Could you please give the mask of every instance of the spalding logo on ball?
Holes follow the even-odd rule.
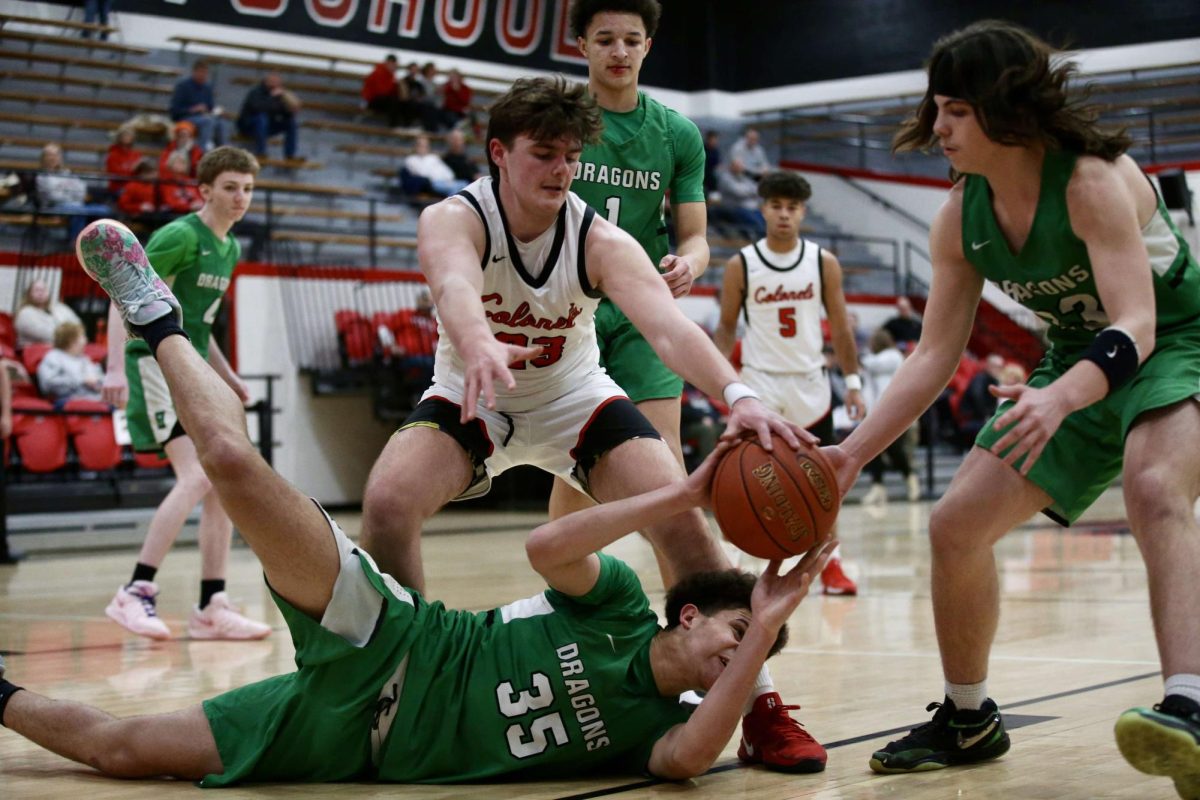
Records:
[[[818,449],[805,446],[795,452],[780,437],[772,437],[773,452],[768,452],[755,440],[743,441],[727,452],[717,466],[712,486],[712,504],[717,521],[725,536],[740,549],[753,556],[770,559],[780,559],[802,554],[829,538],[840,507],[840,497],[833,468]]]

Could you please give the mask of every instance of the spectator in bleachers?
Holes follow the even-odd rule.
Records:
[[[959,402],[958,409],[959,431],[963,445],[968,446],[972,443],[985,422],[993,416],[999,400],[990,393],[990,387],[1000,385],[1005,363],[1003,356],[993,352],[985,359],[984,368],[974,375],[968,383]]]
[[[126,182],[118,197],[117,205],[122,214],[129,218],[136,218],[156,213],[158,209],[158,193],[155,179],[157,174],[156,166],[151,159],[143,158],[135,167],[132,174],[133,179]]]
[[[37,201],[43,212],[67,216],[68,241],[73,242],[90,218],[101,217],[111,213],[111,209],[107,205],[89,202],[87,186],[83,180],[74,174],[64,165],[60,146],[51,142],[43,147],[36,183]]]
[[[442,99],[442,108],[449,127],[454,127],[462,120],[471,118],[471,106],[473,91],[465,82],[460,71],[452,68],[448,73],[448,79],[441,89]]]
[[[204,59],[194,62],[190,76],[182,79],[175,86],[169,110],[172,121],[190,121],[195,127],[195,135],[201,147],[205,150],[225,144],[228,139],[227,123],[222,117],[222,109],[215,105],[213,90],[209,81],[209,65]]]
[[[920,319],[916,316],[911,302],[907,296],[898,296],[896,304],[897,315],[884,322],[885,327],[902,350],[908,350],[916,344],[920,337],[922,327]]]
[[[57,327],[54,334],[54,348],[43,357],[37,368],[37,381],[42,395],[59,406],[71,399],[81,399],[100,400],[103,373],[99,366],[83,353],[87,342],[83,325],[73,322],[66,322]]]
[[[444,196],[455,194],[467,185],[469,181],[458,179],[452,170],[439,155],[431,151],[429,138],[423,135],[417,137],[414,146],[414,152],[406,157],[400,172],[401,183],[405,193],[411,195],[432,193]]]
[[[67,322],[80,323],[80,319],[72,309],[62,302],[52,301],[50,289],[43,279],[35,279],[27,287],[14,322],[17,335],[17,349],[22,348],[30,344],[52,344],[56,328],[61,324]]]
[[[204,206],[203,197],[188,171],[189,163],[184,152],[176,151],[171,153],[167,159],[167,172],[160,185],[160,200],[163,210],[181,214],[197,211]]]
[[[866,470],[871,478],[871,485],[863,499],[863,504],[874,505],[887,503],[887,492],[884,483],[884,475],[887,467],[900,472],[904,479],[909,501],[920,500],[921,492],[918,478],[912,467],[912,457],[915,446],[915,425],[866,466]],[[894,339],[887,329],[881,327],[872,334],[869,341],[870,352],[861,354],[860,359],[866,382],[868,408],[874,414],[885,390],[904,361],[904,355],[897,347]]]
[[[105,164],[106,172],[110,175],[129,177],[133,175],[135,168],[143,158],[144,154],[135,147],[136,131],[132,125],[125,124],[116,130],[114,140],[107,152]],[[126,182],[121,180],[109,180],[109,190],[115,196],[120,195]]]
[[[478,163],[473,160],[466,152],[466,141],[464,133],[460,130],[451,130],[447,135],[447,149],[442,155],[442,159],[453,173],[455,178],[461,181],[472,182],[485,174]]]
[[[173,140],[164,150],[159,159],[159,174],[161,178],[168,178],[172,176],[167,164],[172,153],[179,152],[186,155],[189,176],[195,177],[197,166],[204,152],[196,140],[196,127],[192,122],[182,121],[175,124],[173,132]]]
[[[755,239],[761,237],[765,228],[765,223],[759,207],[761,201],[758,195],[757,182],[746,171],[743,163],[739,158],[733,157],[725,169],[719,171],[718,183],[720,198],[719,202],[711,211],[714,217],[743,229],[744,233]]]
[[[381,63],[376,65],[364,80],[361,93],[367,108],[385,117],[389,127],[394,129],[411,125],[416,116],[406,83],[397,80],[395,74],[398,69],[398,58],[394,55],[388,55]]]
[[[248,91],[242,105],[237,123],[240,132],[254,140],[254,153],[259,156],[266,156],[268,137],[283,133],[284,137],[284,157],[290,160],[296,158],[297,146],[297,124],[295,116],[301,106],[299,98],[284,87],[281,76],[276,72],[268,73],[263,81]]]
[[[733,145],[730,152],[731,159],[740,159],[748,175],[756,181],[773,168],[760,142],[758,130],[751,128],[747,128],[742,136]]]
[[[718,169],[722,160],[722,156],[719,144],[719,132],[710,130],[706,133],[704,141],[705,161],[705,167],[704,188],[706,197],[710,197],[719,192],[718,181]]]
[[[113,3],[112,0],[84,0],[84,23],[108,26]],[[101,32],[98,38],[102,41],[107,41],[109,37],[108,32]],[[90,38],[91,32],[86,30],[81,33],[83,38]]]
[[[435,132],[440,129],[442,117],[440,93],[432,77],[437,72],[431,61],[426,65],[428,71],[416,62],[412,62],[408,65],[404,83],[421,127],[428,132]]]

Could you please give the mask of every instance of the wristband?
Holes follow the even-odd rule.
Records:
[[[1099,332],[1083,355],[1081,359],[1091,361],[1099,367],[1107,379],[1110,393],[1129,381],[1136,373],[1139,363],[1139,356],[1136,342],[1126,331],[1117,327],[1108,327]]]
[[[23,690],[23,687],[16,686],[8,681],[0,678],[0,726],[6,727],[3,722],[4,711],[11,697],[17,692]],[[3,670],[0,670],[1,675]]]
[[[723,398],[726,405],[731,408],[739,399],[750,398],[759,399],[759,395],[744,383],[735,381],[725,386],[723,390]]]
[[[848,391],[862,391],[863,384],[861,377],[857,374],[849,374],[844,376],[845,385]]]

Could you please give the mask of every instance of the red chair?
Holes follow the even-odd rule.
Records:
[[[343,309],[335,312],[334,319],[336,328],[339,333],[343,332],[347,327],[360,322],[367,322],[366,317],[356,310],[348,309]]]
[[[170,462],[165,453],[153,452],[140,452],[134,451],[133,456],[135,464],[141,468],[154,469],[168,467]]]
[[[47,401],[35,398],[13,397],[13,437],[24,469],[31,472],[42,473],[53,472],[65,466],[67,459],[67,430],[64,417],[57,414],[28,413],[33,412],[53,412],[53,405]]]
[[[364,318],[348,323],[339,333],[339,337],[345,357],[346,362],[351,365],[356,365],[369,361],[374,357],[377,334],[375,327]]]
[[[84,354],[93,362],[99,364],[103,364],[107,357],[107,345],[95,342],[88,342],[84,348]]]
[[[111,406],[101,401],[82,399],[73,399],[66,402],[63,408],[66,413],[67,428],[82,468],[86,470],[102,471],[114,469],[122,459],[121,446],[117,443],[114,432]]]
[[[10,348],[15,349],[16,343],[16,333],[13,318],[10,314],[4,312],[0,312],[0,343]]]
[[[23,364],[31,377],[36,376],[37,368],[41,361],[53,348],[51,344],[38,343],[26,345],[23,349],[21,355]]]

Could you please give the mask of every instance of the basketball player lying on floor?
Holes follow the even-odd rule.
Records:
[[[320,507],[271,470],[246,437],[241,402],[189,343],[179,324],[179,306],[149,265],[134,235],[120,223],[101,221],[87,227],[78,244],[79,259],[119,307],[131,335],[144,337],[154,353],[209,478],[234,522],[263,564],[266,580],[296,642],[298,671],[243,687],[181,711],[119,720],[81,703],[54,701],[0,679],[0,723],[52,751],[118,777],[169,776],[197,780],[206,788],[242,781],[343,781],[452,782],[515,775],[528,778],[572,774],[601,767],[640,769],[662,778],[681,779],[703,774],[728,744],[762,663],[786,641],[785,623],[826,561],[826,547],[815,550],[784,576],[774,561],[759,579],[734,571],[699,573],[675,585],[667,599],[668,628],[662,631],[632,568],[598,550],[644,525],[708,502],[710,480],[725,443],[691,477],[653,491],[572,514],[535,529],[526,544],[531,563],[551,587],[538,596],[486,612],[450,611],[401,586],[351,543]],[[707,698],[689,717],[676,699],[685,690],[707,690]]]

